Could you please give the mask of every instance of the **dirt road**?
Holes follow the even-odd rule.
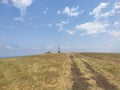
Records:
[[[71,66],[72,64],[71,68],[71,72],[73,77],[72,80],[73,81],[72,90],[87,90],[88,84],[88,83],[84,81],[87,79],[82,77],[83,75],[80,71],[75,62],[74,63],[74,59],[72,55],[70,55],[70,58],[72,63]]]
[[[90,73],[92,74],[91,78],[86,78],[82,77],[84,76],[84,73],[81,73],[81,72],[76,63],[74,59],[74,56],[70,54],[71,64],[72,62],[71,66],[72,80],[73,81],[72,90],[88,90],[89,84],[87,81],[87,80],[91,79],[95,81],[97,86],[95,87],[102,88],[99,90],[118,90],[115,88],[117,87],[108,82],[108,80],[103,76],[99,73],[94,70],[91,66],[90,64],[83,60],[82,60],[83,59],[79,57],[80,59],[80,61],[81,59],[85,67],[89,72]]]

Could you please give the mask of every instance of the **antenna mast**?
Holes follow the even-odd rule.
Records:
[[[58,53],[61,53],[60,47],[58,43]]]

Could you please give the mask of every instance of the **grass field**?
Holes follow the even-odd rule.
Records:
[[[48,54],[29,56],[13,58],[8,58],[0,59],[0,90],[120,90],[120,54],[104,53],[61,53],[59,54],[56,53],[52,54]]]
[[[12,58],[0,59],[0,90],[65,90],[71,88],[71,83],[70,79],[71,77],[70,68],[71,64],[70,66],[69,56],[65,54],[47,54],[43,55],[40,55],[24,57]]]
[[[86,60],[87,60],[88,63],[91,64],[91,65],[96,71],[100,73],[109,80],[109,82],[115,85],[116,87],[117,85],[118,90],[120,90],[120,54],[116,53],[81,53],[80,56],[84,58]]]

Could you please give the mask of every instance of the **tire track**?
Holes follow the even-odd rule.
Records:
[[[92,72],[93,77],[92,75],[92,80],[93,78],[96,82],[97,86],[103,89],[104,90],[117,90],[116,86],[113,85],[109,83],[107,79],[103,76],[94,70],[87,62],[83,60],[83,62],[88,70],[90,71],[91,74]]]
[[[80,71],[78,67],[77,66],[77,65],[74,60],[74,58],[71,54],[70,56],[71,62],[72,62],[71,67],[71,72],[73,77],[72,78],[73,83],[72,88],[72,90],[87,90],[87,89],[89,85],[87,82],[84,82],[89,79],[82,77],[83,75]]]

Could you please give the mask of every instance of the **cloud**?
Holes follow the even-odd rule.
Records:
[[[58,26],[59,29],[57,30],[60,32],[65,32],[71,35],[72,35],[76,32],[73,30],[69,30],[64,27],[68,24],[69,24],[69,21],[63,21],[55,25]]]
[[[58,9],[57,14],[60,14],[62,12],[59,10]]]
[[[1,0],[0,3],[4,4],[8,4],[8,0]]]
[[[109,24],[108,23],[104,23],[98,22],[92,21],[94,22],[88,22],[83,24],[77,25],[76,26],[76,30],[78,30],[84,32],[82,35],[85,34],[90,35],[99,33],[104,32],[106,32],[106,28]]]
[[[50,23],[49,22],[48,27],[52,27],[52,24]]]
[[[120,2],[116,2],[115,4],[114,2],[114,9],[120,9]]]
[[[76,6],[78,7],[68,8],[70,7],[65,7],[64,11],[62,12],[65,14],[69,16],[78,16],[79,15],[78,8],[80,7]]]
[[[25,15],[28,7],[32,4],[33,0],[12,0],[13,5],[20,10],[20,17],[15,18],[15,20],[18,20],[23,21],[23,18]]]
[[[114,2],[114,9],[113,9],[115,13],[120,15],[120,2],[116,2],[115,4]]]
[[[14,19],[15,21],[19,21],[23,22],[24,21],[23,16],[19,16],[21,17],[15,17]]]
[[[61,21],[60,23],[56,24],[57,26],[62,27],[69,23],[69,21]]]
[[[49,13],[48,12],[48,8],[47,8],[42,12],[45,14]]]
[[[89,13],[89,15],[93,15],[95,19],[96,17],[98,20],[101,16],[101,11],[107,7],[108,5],[108,3],[101,3],[94,9],[93,10],[93,11]],[[109,12],[102,14],[102,18],[103,16],[107,17],[109,14]]]
[[[50,49],[56,48],[54,47],[56,46],[52,46],[50,45],[45,48]]]
[[[64,31],[71,35],[73,35],[75,32],[75,30],[68,30]]]
[[[102,3],[101,3],[90,12],[89,11],[89,15],[92,15],[93,16],[93,20],[88,22],[82,23],[84,24],[79,24],[75,25],[72,29],[66,29],[65,27],[68,23],[67,21],[63,21],[57,24],[56,24],[59,28],[58,32],[59,31],[65,32],[71,35],[75,34],[76,32],[80,32],[81,34],[79,35],[93,35],[101,33],[106,33],[106,34],[115,36],[120,37],[120,31],[119,33],[118,28],[120,24],[120,23],[115,17],[119,15],[117,14],[120,14],[120,2],[110,3],[106,3],[108,2],[104,3],[104,2]],[[85,12],[83,11],[79,12],[78,11],[79,7],[78,6],[74,8],[64,7],[66,8],[62,11],[58,10],[57,14],[65,14],[69,16],[78,16],[79,14]],[[77,14],[73,14],[74,12],[78,12],[78,13]],[[114,21],[113,17],[114,18],[116,19]],[[112,31],[111,29],[112,27]]]
[[[90,22],[80,25],[79,26],[80,31],[82,29],[87,33],[85,34],[90,34],[94,33],[92,34],[96,33],[105,32],[108,34],[115,36],[120,37],[120,32],[116,29],[119,29],[116,27],[119,27],[120,23],[119,21],[115,19],[113,20],[112,18],[116,17],[120,17],[118,16],[120,13],[120,2],[117,2],[113,3],[100,3],[97,7],[92,10],[92,12],[89,12],[89,15],[93,15],[93,22],[88,23]],[[103,23],[105,22],[107,21],[107,23]],[[110,22],[114,22],[113,24]],[[111,31],[111,27],[113,28]]]
[[[62,49],[70,49],[70,47],[68,46],[63,46],[63,45],[59,47]]]
[[[14,47],[7,45],[5,45],[5,48],[11,50],[16,49]]]
[[[61,21],[60,23],[56,24],[57,27],[58,25],[59,31],[63,30],[63,27],[68,24],[69,24],[69,21]]]
[[[66,6],[63,11],[59,10],[58,9],[57,14],[65,14],[72,17],[72,16],[76,17],[80,14],[84,12],[82,9],[79,13],[79,6],[74,7],[70,8],[67,6]]]
[[[113,45],[106,45],[107,48],[113,48]]]
[[[120,37],[120,31],[109,31],[108,33],[114,36],[119,37]]]
[[[115,25],[116,27],[120,25],[120,22],[115,21],[114,23],[114,27]]]
[[[0,25],[0,28],[10,29],[14,28],[11,26],[6,26],[8,25],[4,26],[6,25]]]
[[[114,16],[116,14],[120,14],[120,2],[115,2],[114,4],[106,3],[100,3],[97,7],[92,10],[92,12],[89,12],[89,15],[93,15],[96,20],[97,20],[110,17],[110,16]],[[111,5],[111,6],[110,7],[110,5]]]
[[[32,50],[40,50],[40,48],[32,48]]]

